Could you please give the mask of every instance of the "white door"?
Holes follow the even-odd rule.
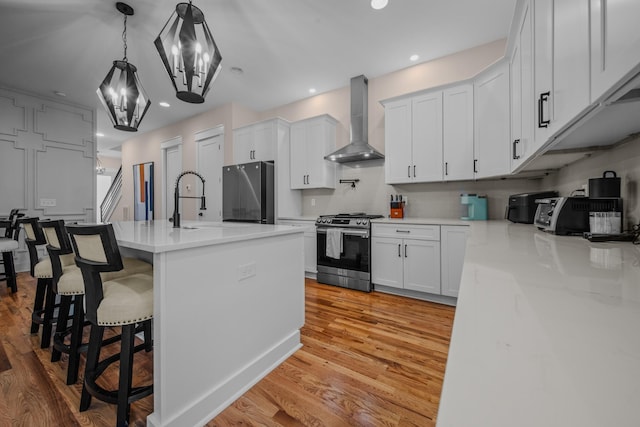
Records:
[[[381,237],[371,237],[371,259],[375,261],[371,263],[371,281],[376,285],[380,285],[398,288],[403,288],[403,269],[402,246],[402,239],[398,239]]]
[[[443,149],[445,165],[445,180],[460,180],[473,179],[474,172],[473,163],[474,158],[473,147],[473,87],[470,83],[461,86],[448,89],[443,92]]]
[[[387,103],[385,107],[385,181],[387,184],[411,182],[410,169],[412,162],[412,137],[411,98]]]
[[[409,171],[412,181],[419,182],[443,181],[443,155],[442,92],[438,91],[417,97],[412,100],[412,157],[413,163]]]
[[[436,241],[416,240],[406,239],[403,241],[402,254],[404,258],[404,287],[411,290],[436,294],[441,294],[440,269],[440,242]]]
[[[164,198],[163,207],[163,218],[168,219],[172,217],[174,210],[174,192],[176,180],[182,170],[182,151],[181,138],[179,137],[166,142],[161,145],[164,166],[163,171],[163,194]]]
[[[203,176],[205,183],[206,210],[198,210],[198,219],[208,221],[222,221],[222,171],[224,156],[223,146],[224,136],[221,129],[218,128],[201,132],[195,135],[195,140],[197,147],[197,170]],[[196,179],[197,185],[197,195],[202,194],[202,189],[200,181]]]

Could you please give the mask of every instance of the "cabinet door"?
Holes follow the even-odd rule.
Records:
[[[315,224],[310,229],[310,231],[305,231],[304,235],[305,261],[305,271],[313,273],[317,273],[317,235],[315,229]]]
[[[404,171],[413,182],[441,181],[443,177],[443,152],[442,91],[432,93],[412,98],[412,122],[411,126],[412,138],[412,163],[409,168]]]
[[[398,288],[403,288],[403,269],[402,246],[402,239],[398,239],[381,237],[371,237],[371,280],[374,284]]]
[[[509,122],[510,118],[509,101],[509,64],[505,61],[490,70],[484,73],[474,82],[474,129],[475,133],[474,142],[474,170],[476,179],[510,174],[510,131]]]
[[[324,157],[335,148],[335,141],[332,149],[328,149],[328,140],[331,136],[329,133],[332,127],[324,120],[307,122],[306,142],[307,187],[308,188],[335,188],[335,163],[325,160]]]
[[[259,123],[253,126],[254,138],[254,150],[251,161],[275,161],[275,123],[271,121],[267,122]]]
[[[412,123],[411,117],[412,113],[411,99],[405,99],[397,101],[389,102],[385,106],[385,182],[389,184],[398,183],[406,183],[412,181],[410,171],[412,163],[412,133],[411,129]]]
[[[512,89],[516,91],[512,96],[512,106],[514,117],[512,117],[512,125],[514,129],[512,148],[511,171],[516,169],[533,154],[533,124],[534,118],[533,101],[533,77],[532,22],[529,3],[525,3],[516,43],[516,50],[512,62],[512,79],[517,79]]]
[[[640,31],[638,31],[638,20],[640,16],[640,0],[591,0],[591,102],[595,102],[610,88],[640,63]]]
[[[553,71],[554,116],[555,122],[552,127],[554,132],[566,125],[571,120],[579,116],[590,104],[590,61],[589,2],[584,0],[554,0],[553,38],[554,42]]]
[[[411,290],[436,294],[440,294],[441,290],[440,275],[440,241],[435,241],[417,240],[405,239],[402,243],[402,253],[404,261],[404,287]]]
[[[510,117],[511,131],[510,156],[511,170],[515,167],[520,158],[517,150],[517,146],[520,141],[522,125],[521,97],[522,91],[521,60],[520,59],[521,53],[520,49],[519,36],[516,41],[512,56],[510,62]]]
[[[302,189],[306,187],[307,177],[307,160],[306,139],[307,129],[304,123],[295,123],[291,126],[290,137],[290,181],[291,189]]]
[[[445,90],[443,94],[443,142],[444,164],[444,180],[458,180],[473,179],[474,174],[473,163],[474,156],[473,149],[473,86],[469,84]]]
[[[234,135],[233,148],[233,155],[234,163],[239,164],[252,162],[254,146],[253,129],[250,127],[234,130],[233,135]]]
[[[552,84],[553,72],[553,0],[534,0],[533,4],[534,64],[534,93],[535,109],[534,136],[534,150],[545,144],[550,139],[553,116],[553,88]]]
[[[442,295],[454,297],[458,297],[459,288],[464,261],[468,231],[469,227],[465,226],[441,226],[441,291]]]

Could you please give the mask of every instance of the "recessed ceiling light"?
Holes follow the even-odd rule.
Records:
[[[104,134],[100,132],[97,132],[96,135],[98,137],[104,137]]]
[[[387,6],[388,2],[388,0],[371,0],[371,6],[373,9],[378,10],[382,9]]]
[[[409,59],[414,62],[418,60],[419,59],[419,55],[415,54],[411,55]]]
[[[159,102],[159,105],[162,107],[170,107],[170,104],[166,102],[162,101],[163,102]]]
[[[310,94],[313,94],[317,92],[318,91],[314,88],[310,88],[309,91]]]
[[[66,93],[65,93],[61,91],[53,91],[53,93],[57,96],[61,97],[65,97],[67,96]]]
[[[231,73],[236,75],[240,75],[244,73],[243,69],[239,67],[231,67],[230,70]]]

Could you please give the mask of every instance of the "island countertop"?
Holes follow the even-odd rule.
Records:
[[[158,253],[254,239],[264,237],[297,233],[303,232],[297,227],[277,225],[230,222],[182,221],[181,228],[173,228],[173,224],[166,220],[157,220],[153,221],[134,221],[114,222],[113,227],[119,246],[146,251],[150,253]]]
[[[578,427],[637,427],[640,422],[640,247],[627,242],[592,243],[580,237],[552,235],[538,230],[533,225],[515,224],[504,221],[472,222],[467,248],[437,423],[437,427]]]

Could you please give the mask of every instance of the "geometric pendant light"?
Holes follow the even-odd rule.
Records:
[[[127,60],[127,46],[126,29],[127,17],[134,14],[133,8],[123,2],[116,2],[116,9],[124,14],[124,29],[122,37],[124,44],[124,56],[122,60],[114,60],[111,68],[97,90],[98,96],[116,129],[133,132],[137,130],[149,107],[151,102],[143,88],[137,74],[137,68]]]
[[[222,58],[201,10],[192,4],[191,0],[187,3],[179,3],[167,22],[154,42],[175,90],[177,98],[183,101],[191,103],[203,103],[212,83],[220,72]]]

